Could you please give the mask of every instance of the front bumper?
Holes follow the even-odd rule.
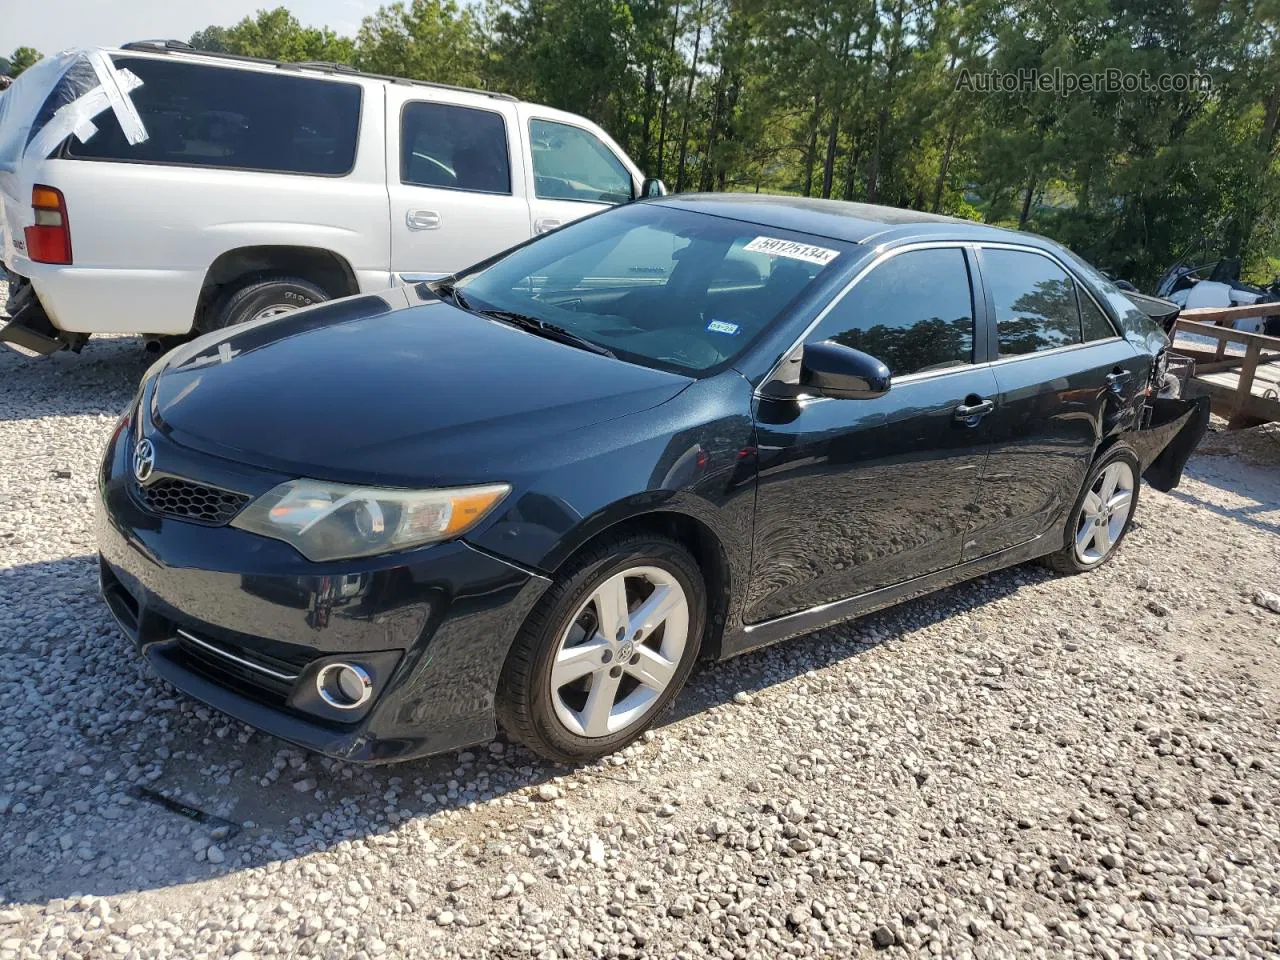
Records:
[[[286,544],[226,526],[208,526],[155,514],[141,505],[129,467],[132,431],[120,428],[107,447],[99,479],[96,523],[103,595],[117,621],[161,676],[184,692],[237,719],[316,752],[360,762],[399,760],[448,750],[490,739],[495,734],[494,695],[510,643],[548,581],[458,541],[400,554],[323,564],[311,563]],[[156,448],[156,464],[180,475],[255,495],[278,479],[180,449],[159,435],[149,435]],[[340,660],[367,666],[375,684],[373,697],[360,710],[344,711],[325,704],[316,691],[315,677],[325,664]]]

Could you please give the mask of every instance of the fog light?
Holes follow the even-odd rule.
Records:
[[[368,701],[372,694],[372,678],[365,669],[355,664],[337,662],[325,665],[317,674],[316,684],[319,695],[326,703],[335,708],[349,710],[361,707]]]

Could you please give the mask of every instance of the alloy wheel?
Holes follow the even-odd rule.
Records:
[[[1075,554],[1081,564],[1092,566],[1106,558],[1123,533],[1133,508],[1136,477],[1130,464],[1123,460],[1115,460],[1101,472],[1084,498],[1077,524],[1075,539]]]
[[[559,641],[551,668],[551,696],[557,718],[570,733],[589,738],[606,737],[638,722],[650,713],[676,676],[689,637],[690,603],[680,582],[668,571],[654,566],[638,566],[618,573],[601,582],[580,606]]]

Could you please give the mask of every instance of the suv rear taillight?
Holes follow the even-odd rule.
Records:
[[[72,264],[72,246],[65,200],[60,190],[42,185],[34,185],[32,192],[32,205],[35,216],[35,225],[24,229],[28,256],[34,262],[53,264]]]

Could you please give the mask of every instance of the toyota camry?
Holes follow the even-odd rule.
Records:
[[[1168,341],[1164,332],[1098,272],[1060,246],[1026,234],[890,208],[790,198],[683,195],[633,203],[569,225],[458,274],[243,324],[190,341],[156,362],[108,442],[100,474],[98,524],[102,592],[113,614],[157,672],[176,687],[236,718],[318,752],[357,761],[393,761],[489,740],[499,727],[543,756],[572,763],[614,752],[639,736],[677,695],[698,659],[724,659],[1013,564],[1038,559],[1065,575],[1100,569],[1118,550],[1135,516],[1142,479],[1170,490],[1208,423],[1207,404],[1160,396]]]

